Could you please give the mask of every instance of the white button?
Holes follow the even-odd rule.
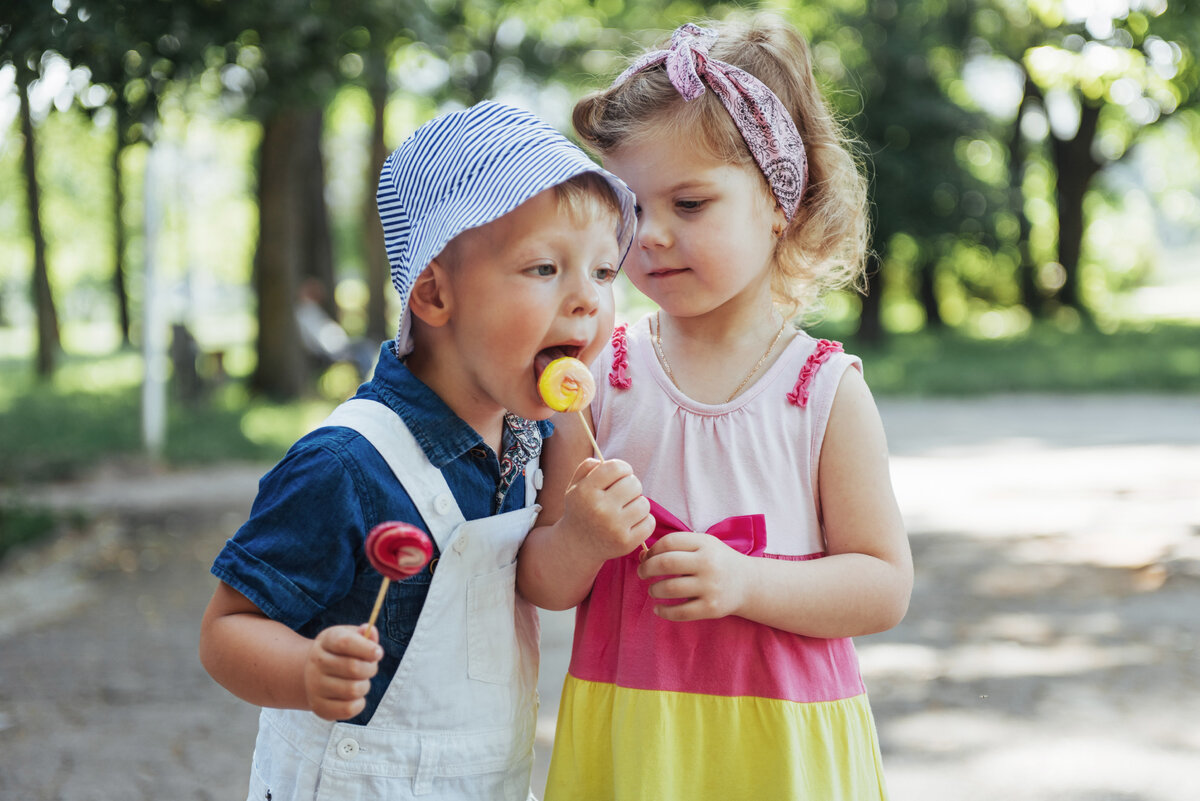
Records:
[[[436,497],[434,501],[434,508],[437,513],[441,515],[445,515],[449,513],[453,507],[453,498],[447,494],[441,494]]]
[[[543,488],[544,477],[542,469],[537,469],[534,473],[532,481],[534,489],[539,491]]]
[[[461,534],[455,541],[453,547],[456,552],[460,554],[464,551],[467,546],[467,538],[466,534]]]
[[[351,738],[343,738],[336,744],[336,752],[339,757],[349,760],[354,758],[359,754],[360,747],[357,741]]]

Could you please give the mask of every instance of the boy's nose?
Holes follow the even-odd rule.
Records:
[[[571,315],[581,314],[588,316],[596,313],[599,307],[600,297],[599,287],[593,281],[586,278],[581,278],[572,282],[567,300],[567,307]]]

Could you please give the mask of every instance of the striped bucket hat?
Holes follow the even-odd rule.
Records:
[[[393,284],[401,296],[402,308],[396,353],[403,355],[412,350],[409,295],[417,277],[455,236],[503,216],[537,194],[582,173],[595,172],[607,179],[619,200],[622,216],[618,237],[622,260],[629,249],[636,226],[633,193],[617,178],[594,163],[582,150],[528,111],[489,101],[436,118],[420,127],[385,161],[376,194]]]

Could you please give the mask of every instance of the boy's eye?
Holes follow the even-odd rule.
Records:
[[[676,201],[676,207],[684,211],[696,211],[701,209],[704,205],[706,201],[702,200],[696,200],[688,199],[686,200],[680,200]]]
[[[593,273],[594,279],[602,283],[609,283],[615,280],[618,271],[610,266],[606,265],[594,269]]]
[[[556,272],[556,268],[554,264],[548,263],[542,263],[531,268],[532,272],[539,276],[553,276]]]

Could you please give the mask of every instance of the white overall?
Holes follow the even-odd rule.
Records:
[[[442,474],[431,464],[401,419],[383,404],[356,398],[340,405],[322,425],[347,427],[358,431],[380,452],[415,503],[441,552],[415,631],[392,680],[367,726],[328,722],[307,711],[263,709],[250,779],[249,801],[397,799],[458,799],[474,801],[527,801],[537,714],[538,624],[536,609],[515,594],[516,554],[539,511],[533,504],[537,460],[526,466],[527,508],[466,522]]]

